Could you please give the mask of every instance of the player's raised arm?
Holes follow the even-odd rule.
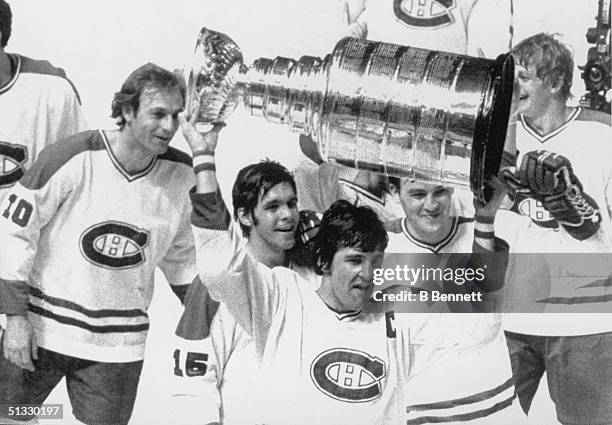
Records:
[[[183,133],[193,152],[196,177],[196,191],[191,194],[193,209],[191,220],[196,242],[196,253],[199,275],[202,283],[206,285],[214,299],[225,303],[237,322],[244,328],[247,333],[255,337],[260,329],[266,329],[279,298],[279,291],[277,282],[271,269],[251,256],[245,246],[245,239],[233,231],[231,220],[220,196],[216,174],[215,153],[219,132],[225,124],[217,124],[207,133],[199,133],[196,129],[193,117],[189,122],[184,114],[179,119]],[[287,226],[293,246],[295,241],[296,222]],[[276,201],[272,200],[271,204],[261,208],[276,208]],[[248,213],[239,213],[242,219],[248,221]]]

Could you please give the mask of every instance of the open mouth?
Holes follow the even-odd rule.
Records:
[[[277,232],[286,233],[294,233],[295,229],[295,227],[291,226],[293,227],[283,228],[277,228],[276,230]]]

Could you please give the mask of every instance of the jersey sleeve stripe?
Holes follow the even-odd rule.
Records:
[[[175,334],[180,337],[187,340],[199,340],[207,338],[210,334],[212,323],[220,304],[212,299],[205,285],[201,283],[199,280],[195,282],[188,289],[185,300],[185,307],[176,329]]]
[[[147,331],[149,328],[149,323],[145,323],[133,325],[93,325],[77,319],[57,314],[35,305],[29,304],[29,311],[39,315],[56,321],[60,323],[81,328],[91,332],[98,333],[138,332]]]
[[[231,218],[222,198],[220,191],[201,194],[197,193],[192,189],[189,194],[192,202],[193,208],[191,219],[192,225],[198,227],[206,229],[223,231],[228,230]]]
[[[65,72],[62,68],[56,67],[46,60],[36,60],[20,55],[15,55],[20,57],[22,64],[21,73],[32,73],[57,77],[66,80],[71,87],[79,103],[82,104],[79,93],[76,87],[73,83],[67,76]]]
[[[585,296],[563,297],[552,297],[544,299],[538,300],[537,299],[537,303],[544,304],[552,304],[571,305],[576,304],[599,303],[606,303],[612,301],[612,294],[604,294],[606,295],[594,296]]]
[[[507,381],[493,389],[474,394],[469,396],[441,402],[408,406],[407,411],[416,411],[440,409],[444,409],[473,403],[483,401],[501,393],[509,388],[513,387],[513,378],[507,379]]]
[[[415,425],[447,423],[460,423],[477,419],[487,417],[493,414],[511,406],[516,396],[516,394],[502,401],[497,403],[489,408],[468,413],[449,416],[426,416],[414,419],[410,419],[406,421],[406,425]]]
[[[30,290],[30,295],[36,298],[43,300],[47,303],[55,306],[69,309],[83,314],[89,317],[94,318],[117,317],[141,317],[148,318],[148,315],[143,311],[139,309],[122,310],[114,309],[108,309],[94,310],[88,309],[74,302],[50,296],[45,294],[37,288],[32,287]]]

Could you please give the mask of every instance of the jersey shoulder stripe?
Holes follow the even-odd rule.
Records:
[[[21,73],[33,73],[45,75],[50,75],[60,77],[65,79],[66,77],[65,71],[62,68],[56,67],[46,60],[38,60],[30,58],[25,56],[19,55],[21,62]]]
[[[61,78],[67,81],[72,88],[78,100],[79,104],[81,104],[80,96],[74,84],[67,76],[64,70],[51,64],[48,60],[38,60],[20,55],[15,55],[21,63],[20,72],[23,74],[31,73],[36,74],[53,76]]]
[[[577,118],[577,121],[584,121],[597,122],[605,124],[611,127],[612,123],[612,116],[604,112],[585,108],[580,108],[581,110]]]
[[[192,167],[192,160],[190,156],[184,152],[178,149],[171,147],[169,147],[167,151],[163,154],[158,156],[158,160],[164,160],[183,164],[189,166],[187,167]]]
[[[20,183],[25,187],[31,190],[37,190],[43,187],[53,176],[61,168],[74,157],[84,152],[91,151],[99,151],[105,149],[103,141],[98,131],[94,130],[90,130],[84,132],[78,133],[58,143],[51,144],[43,149],[33,166],[26,172]]]

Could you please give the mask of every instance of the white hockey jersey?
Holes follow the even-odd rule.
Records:
[[[198,252],[199,273],[213,295],[225,304],[245,332],[253,337],[256,369],[253,373],[249,404],[256,407],[250,414],[253,423],[280,424],[318,423],[323,424],[351,423],[364,424],[434,423],[441,415],[424,421],[425,417],[411,418],[406,414],[407,406],[426,399],[419,396],[424,385],[433,391],[432,384],[425,382],[413,386],[410,381],[424,375],[421,367],[428,368],[444,362],[459,346],[452,344],[438,345],[439,336],[432,332],[433,327],[415,323],[407,316],[391,312],[376,314],[337,314],[329,309],[311,286],[292,271],[285,268],[270,269],[254,261],[227,233],[193,226]],[[491,392],[491,398],[495,397],[503,413],[496,415],[496,424],[520,424],[506,407],[514,398],[511,382],[506,382]],[[472,423],[489,423],[485,417],[492,411],[481,411]],[[455,334],[456,327],[451,323],[444,331],[445,335]],[[450,419],[447,423],[464,423],[465,417]],[[475,397],[470,403],[481,405]]]
[[[421,48],[475,56],[484,56],[492,58],[508,50],[510,39],[510,7],[502,7],[509,2],[495,1],[495,8],[491,6],[492,1],[464,0],[366,0],[365,9],[357,19],[359,25],[367,28],[367,39],[405,45]],[[487,31],[479,30],[478,26],[485,27]],[[473,19],[477,20],[479,24],[471,24]]]
[[[348,423],[363,424],[392,423],[384,416],[392,404],[393,389],[398,388],[409,364],[408,358],[397,358],[410,352],[402,338],[387,338],[384,315],[365,315],[358,312],[350,314],[336,314],[327,307],[316,293],[314,287],[291,270],[280,267],[270,269],[255,261],[243,250],[239,249],[229,269],[216,274],[216,267],[230,264],[217,257],[212,268],[202,265],[200,273],[212,294],[224,303],[240,325],[253,339],[254,369],[250,375],[252,384],[249,396],[245,401],[248,405],[252,423],[279,424],[303,424],[310,423],[327,424]],[[234,252],[227,249],[227,239],[194,227],[207,252]]]
[[[525,423],[526,419],[515,396],[510,361],[501,325],[501,313],[435,313],[441,309],[432,304],[432,313],[409,313],[411,326],[420,328],[419,341],[411,338],[411,344],[418,345],[436,344],[447,354],[442,361],[430,362],[427,350],[423,351],[424,356],[413,359],[421,373],[411,380],[408,388],[412,389],[406,397],[408,424],[435,423],[452,423],[459,422],[472,424]],[[430,257],[448,253],[471,253],[473,249],[474,233],[474,219],[454,216],[453,225],[449,234],[441,242],[430,244],[420,240],[410,234],[403,219],[400,233],[390,233],[387,253],[425,254]],[[496,226],[504,227],[504,215],[511,220],[515,214],[499,211]],[[474,373],[485,368],[487,373]]]
[[[539,226],[550,231],[544,237],[534,241],[521,252],[534,252],[559,254],[557,262],[553,260],[551,274],[557,278],[551,280],[550,291],[538,300],[547,314],[527,315],[510,315],[505,319],[504,328],[521,333],[541,335],[581,335],[612,331],[612,315],[594,314],[603,311],[612,312],[612,288],[608,282],[612,272],[609,256],[596,254],[612,254],[612,169],[606,159],[612,157],[612,128],[600,122],[584,120],[582,110],[577,107],[565,124],[549,134],[540,135],[521,117],[517,124],[516,146],[520,153],[517,164],[521,162],[523,153],[535,150],[548,150],[562,155],[569,159],[574,173],[582,183],[584,192],[594,199],[599,207],[602,219],[599,231],[591,237],[582,241],[576,240],[550,216],[540,203],[531,198],[518,197],[514,207],[517,212],[528,217]],[[569,261],[569,254],[584,254],[583,261]]]
[[[44,147],[85,129],[85,125],[80,106],[80,100],[75,88],[67,78],[63,70],[52,66],[49,62],[35,60],[16,54],[8,54],[14,74],[13,78],[0,88],[0,171],[0,197],[22,177]]]
[[[109,362],[128,362],[142,359],[149,322],[146,312],[152,298],[155,267],[159,266],[171,284],[189,284],[196,275],[194,246],[189,224],[190,206],[188,192],[194,183],[191,161],[187,155],[172,148],[156,158],[142,171],[130,174],[124,170],[114,156],[103,131],[86,131],[46,148],[21,181],[11,188],[0,207],[0,284],[0,311],[22,314],[26,312],[35,330],[38,345],[50,350],[80,358]]]
[[[177,422],[195,425],[221,421],[226,424],[250,423],[253,407],[250,402],[250,395],[255,384],[253,375],[255,359],[254,343],[252,337],[244,331],[228,310],[226,305],[212,300],[205,286],[198,284],[190,287],[185,298],[185,307],[177,326],[172,345],[171,391],[172,399],[172,409],[177,411]],[[191,194],[194,207],[193,223],[199,227],[226,230],[235,238],[246,243],[236,222],[230,220],[229,214],[219,192],[212,194]],[[310,282],[314,283],[315,276],[312,270],[291,263],[289,266]]]

